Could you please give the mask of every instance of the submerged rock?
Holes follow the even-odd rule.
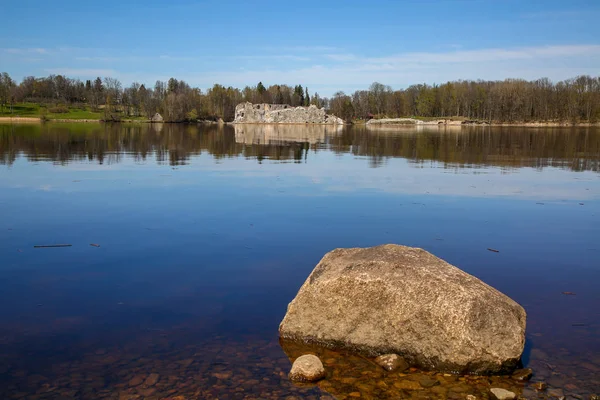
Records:
[[[513,372],[512,377],[514,379],[520,381],[527,381],[532,378],[533,373],[532,369],[528,368],[523,368],[525,369],[520,369]]]
[[[496,400],[511,400],[516,398],[516,394],[513,392],[500,388],[492,388],[490,390]]]
[[[305,124],[324,124],[343,125],[345,121],[333,115],[328,115],[323,108],[319,108],[314,105],[306,107],[294,107],[283,104],[254,104],[247,102],[236,105],[234,123],[285,123],[296,124],[300,123]]]
[[[325,377],[325,371],[322,363],[318,357],[314,355],[303,355],[296,359],[293,364],[289,376],[292,381],[301,382],[315,382]]]
[[[423,376],[419,381],[420,385],[425,388],[430,388],[434,386],[440,385],[440,383],[438,380],[433,378],[429,376]]]
[[[523,308],[508,297],[474,277],[421,249],[395,245],[384,245],[371,248],[337,249],[327,254],[315,268],[290,304],[279,329],[280,335],[284,339],[316,344],[335,349],[344,349],[370,356],[391,353],[399,354],[411,364],[423,368],[459,373],[502,373],[512,371],[518,364],[524,347],[526,314]]]
[[[404,371],[409,368],[409,366],[404,359],[396,354],[386,354],[377,357],[374,361],[376,363],[387,371],[391,372],[396,370],[400,372]]]

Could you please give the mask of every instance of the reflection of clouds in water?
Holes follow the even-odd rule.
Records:
[[[256,178],[269,178],[269,182],[279,176],[278,186],[289,188],[298,188],[298,194],[325,195],[329,192],[348,192],[366,190],[375,190],[391,193],[418,195],[464,196],[477,198],[492,197],[508,197],[522,199],[536,199],[550,201],[559,201],[565,199],[584,199],[588,200],[600,198],[600,191],[591,182],[598,178],[595,172],[574,172],[548,167],[541,171],[531,168],[514,169],[509,173],[504,169],[492,167],[453,170],[451,172],[435,163],[417,168],[412,168],[407,160],[392,159],[384,168],[369,168],[348,157],[337,159],[338,163],[318,157],[317,162],[286,170],[284,176],[276,164],[266,164],[259,170],[246,170],[230,169],[226,175],[233,179],[238,174],[242,174],[244,179],[256,185]],[[312,193],[306,193],[302,188],[307,185],[313,186]],[[302,177],[302,183],[297,179]],[[330,154],[327,158],[335,157]]]
[[[259,164],[250,159],[240,158],[221,159],[218,165],[212,157],[195,157],[192,163],[177,170],[169,170],[169,177],[161,176],[167,167],[150,163],[142,165],[136,164],[131,157],[123,157],[123,162],[117,165],[78,164],[44,167],[17,161],[15,170],[22,171],[14,181],[5,180],[3,186],[11,188],[30,188],[43,191],[88,191],[121,190],[126,184],[128,189],[164,186],[175,187],[198,186],[198,172],[204,173],[201,181],[250,189],[254,187],[285,188],[288,194],[303,196],[322,196],[328,193],[373,190],[390,193],[421,195],[459,196],[479,198],[490,197],[507,197],[548,201],[568,199],[590,200],[600,198],[600,192],[594,184],[600,177],[596,172],[574,172],[549,166],[541,170],[530,168],[507,168],[484,166],[475,166],[468,168],[448,168],[440,162],[415,163],[410,160],[393,158],[380,168],[369,168],[368,158],[322,151],[314,154],[310,163],[282,163],[269,161]]]

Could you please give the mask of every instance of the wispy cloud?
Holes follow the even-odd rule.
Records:
[[[341,50],[340,48],[331,46],[320,46],[285,46],[278,48],[269,48],[274,49],[279,51],[292,52],[320,53],[332,52],[336,52]]]
[[[50,69],[46,69],[45,71],[50,74],[59,74],[66,75],[70,77],[86,78],[91,77],[107,77],[105,76],[114,77],[120,75],[116,70],[112,69],[97,69],[89,68],[91,69],[83,68],[52,68]]]
[[[0,49],[1,54],[12,54],[20,60],[38,61],[47,60],[46,68],[39,73],[60,74],[87,79],[99,76],[110,76],[120,79],[125,86],[134,81],[149,83],[173,76],[205,89],[216,83],[241,87],[261,81],[267,84],[283,83],[294,84],[301,82],[322,95],[330,95],[338,90],[351,91],[367,87],[374,80],[399,88],[418,82],[436,83],[459,79],[501,79],[512,78],[535,79],[542,77],[559,80],[583,74],[597,75],[600,68],[600,44],[574,44],[505,48],[493,48],[467,49],[449,45],[445,51],[409,52],[377,56],[368,56],[326,46],[299,46],[281,47],[268,51],[263,48],[248,48],[249,54],[236,54],[220,56],[213,54],[172,54],[168,53],[138,54],[126,54],[117,49],[51,48],[34,47],[20,49],[8,48]]]
[[[345,53],[347,54],[325,54],[325,58],[333,61],[342,62],[353,61],[357,59],[357,56],[353,54]]]
[[[364,57],[359,55],[344,53],[328,53],[319,58],[315,58],[316,63],[304,67],[285,69],[272,67],[230,71],[206,71],[200,79],[202,83],[223,82],[233,85],[241,85],[269,78],[269,82],[304,82],[316,89],[325,83],[329,87],[334,86],[353,89],[364,87],[374,81],[378,81],[397,86],[403,86],[410,83],[427,82],[431,83],[460,79],[499,79],[514,78],[535,79],[541,77],[548,77],[555,80],[564,79],[581,74],[596,74],[600,65],[600,45],[589,44],[587,45],[562,45],[516,48],[498,48],[467,50],[459,50],[451,48],[444,52],[413,52],[381,57]],[[191,82],[196,82],[199,77],[191,76],[186,77]]]
[[[280,55],[249,55],[231,56],[226,58],[240,59],[243,60],[256,60],[260,61],[267,60],[294,61],[310,61],[311,59],[310,57],[302,56],[287,54],[282,54]]]
[[[520,14],[520,18],[525,19],[541,19],[545,20],[550,19],[566,19],[579,18],[585,16],[589,16],[589,14],[595,12],[592,10],[583,10],[580,9],[576,10],[545,10],[536,12]]]
[[[45,48],[2,48],[0,51],[6,53],[6,54],[21,55],[33,55],[31,54],[40,55],[45,55],[50,54],[50,50]]]

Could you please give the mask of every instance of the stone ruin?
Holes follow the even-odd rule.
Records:
[[[253,104],[249,102],[236,105],[234,123],[240,124],[247,123],[299,124],[321,124],[340,125],[345,124],[343,120],[333,115],[326,114],[325,110],[314,105],[306,107],[294,107],[284,104]]]

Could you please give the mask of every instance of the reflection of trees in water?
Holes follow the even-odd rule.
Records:
[[[50,161],[60,163],[89,160],[101,163],[119,163],[126,154],[138,162],[147,162],[149,157],[155,157],[157,162],[172,165],[187,164],[191,158],[207,153],[218,159],[241,157],[261,161],[265,159],[287,161],[304,162],[310,159],[309,152],[317,152],[322,149],[368,158],[371,167],[379,167],[390,157],[402,157],[417,165],[434,161],[443,163],[446,168],[461,168],[479,165],[493,165],[508,168],[529,167],[542,168],[548,166],[567,168],[577,171],[600,171],[600,131],[596,128],[483,128],[479,127],[456,129],[434,128],[430,130],[367,131],[359,127],[349,127],[339,131],[317,126],[292,126],[273,128],[262,126],[245,126],[241,129],[229,126],[149,125],[90,124],[86,125],[73,124],[61,125],[47,124],[43,125],[0,125],[0,163],[11,165],[22,153],[29,161]]]
[[[332,150],[339,153],[351,153],[358,156],[367,156],[375,160],[373,164],[391,157],[401,157],[420,164],[433,161],[442,162],[448,168],[462,168],[474,165],[491,165],[505,167],[527,167],[542,168],[548,166],[567,168],[577,171],[591,170],[600,171],[600,130],[596,128],[542,128],[538,129],[510,127],[495,128],[481,127],[454,129],[436,128],[420,131],[402,130],[395,133],[370,131],[366,134],[360,130],[345,130],[341,136],[332,138],[329,143]]]

